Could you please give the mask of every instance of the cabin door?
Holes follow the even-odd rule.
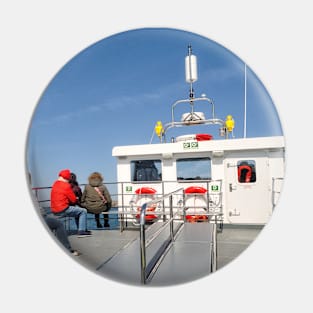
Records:
[[[236,224],[266,224],[271,216],[272,210],[270,189],[269,168],[268,158],[265,155],[262,157],[232,158],[225,160],[226,183],[225,188],[226,201],[225,210],[225,222],[228,222]]]

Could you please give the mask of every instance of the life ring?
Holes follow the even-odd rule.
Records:
[[[213,136],[209,134],[190,134],[188,135],[183,135],[176,137],[176,142],[185,141],[193,140],[200,141],[205,141],[213,139]]]
[[[185,189],[185,193],[187,194],[191,194],[195,193],[204,194],[207,192],[207,189],[203,187],[199,186],[190,186]]]
[[[186,218],[188,222],[192,223],[206,221],[208,220],[208,216],[204,215],[186,215]]]
[[[209,134],[196,134],[196,140],[199,141],[204,141],[213,139],[213,136]]]
[[[135,191],[136,194],[155,194],[156,192],[156,190],[154,188],[150,187],[143,187],[139,188],[136,190]]]
[[[157,192],[156,191],[154,188],[150,187],[142,187],[135,190],[135,193],[138,195],[147,195],[149,199],[150,198],[153,199],[153,195]],[[152,221],[156,219],[157,219],[157,215],[153,214],[146,214],[145,216],[145,220],[148,221]],[[146,212],[152,212],[156,210],[156,204],[146,208]],[[140,217],[140,213],[136,214],[136,219],[139,219]],[[140,206],[136,208],[139,213],[141,210],[141,206]],[[139,202],[140,198],[136,200]]]
[[[251,181],[252,171],[251,167],[248,165],[240,165],[238,168],[238,178],[239,182],[243,182],[247,183]]]
[[[185,189],[185,194],[190,195],[195,194],[196,197],[196,194],[202,195],[204,197],[205,193],[206,195],[207,190],[206,188],[199,186],[191,186]],[[208,220],[208,216],[204,215],[192,215],[188,214],[187,216],[186,214],[186,220],[189,222],[199,222],[206,221]]]

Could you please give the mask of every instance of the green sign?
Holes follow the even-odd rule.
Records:
[[[183,144],[183,148],[186,149],[197,149],[198,147],[198,142],[184,142]]]
[[[126,192],[132,192],[132,186],[126,186]]]
[[[219,191],[219,186],[217,185],[212,185],[211,187],[211,191]]]

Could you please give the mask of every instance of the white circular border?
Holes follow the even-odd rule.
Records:
[[[6,146],[2,153],[2,201],[3,219],[11,222],[4,225],[1,241],[2,259],[1,276],[5,278],[5,299],[1,306],[35,309],[47,308],[48,312],[71,309],[82,312],[105,309],[109,301],[113,309],[137,309],[141,303],[147,310],[151,297],[155,297],[149,311],[156,312],[164,309],[164,305],[188,309],[218,309],[223,312],[241,307],[241,312],[262,311],[295,307],[299,309],[307,307],[310,297],[304,288],[306,275],[313,276],[307,252],[311,244],[305,236],[309,236],[309,221],[312,214],[308,209],[309,182],[307,174],[300,178],[296,169],[297,162],[310,164],[309,152],[305,138],[309,133],[308,125],[304,122],[309,115],[308,110],[311,101],[308,70],[312,65],[312,48],[308,44],[312,23],[305,3],[281,7],[281,3],[263,1],[261,6],[252,6],[246,0],[227,4],[222,1],[210,3],[203,7],[203,1],[160,1],[153,3],[142,1],[115,1],[107,5],[102,2],[90,1],[83,6],[73,1],[66,2],[48,1],[41,5],[34,1],[29,1],[17,8],[12,4],[6,4],[6,10],[0,13],[2,29],[7,30],[2,43],[1,74],[4,88],[1,97],[1,137]],[[215,41],[229,49],[248,64],[263,82],[273,99],[282,122],[287,145],[287,167],[286,182],[278,208],[269,224],[256,241],[237,261],[209,277],[189,284],[165,288],[149,288],[131,287],[103,279],[65,256],[62,250],[53,243],[34,212],[26,184],[24,163],[26,135],[31,117],[41,95],[54,75],[76,54],[95,42],[119,32],[143,27],[171,27],[197,33]],[[191,296],[198,294],[198,301],[186,301],[185,292]],[[137,297],[143,297],[142,303]]]

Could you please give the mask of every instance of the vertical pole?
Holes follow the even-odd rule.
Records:
[[[211,272],[215,272],[217,268],[217,228],[216,221],[211,225],[213,226],[212,235],[211,252]]]
[[[247,84],[246,65],[245,63],[244,72],[244,138],[246,138],[246,113],[247,107],[246,109],[247,99]]]
[[[164,181],[162,181],[162,195],[163,201],[162,199],[163,211],[163,222],[167,221],[166,220],[165,207],[164,191]]]
[[[125,227],[124,220],[124,193],[123,195],[124,189],[124,184],[122,181],[121,186],[121,194],[118,194],[118,199],[121,195],[122,199],[122,204],[121,202],[122,208],[122,212],[120,216],[120,232],[124,232],[123,231]],[[118,209],[118,213],[117,218],[119,218],[119,206]],[[117,190],[119,190],[119,186],[117,186]]]
[[[169,199],[170,203],[170,221],[171,219],[170,226],[170,235],[172,243],[174,241],[173,228],[173,197],[171,194]]]
[[[141,264],[141,283],[144,284],[146,283],[146,251],[145,244],[146,246],[145,239],[145,215],[147,203],[146,202],[143,206],[142,204],[140,215],[140,244]]]

